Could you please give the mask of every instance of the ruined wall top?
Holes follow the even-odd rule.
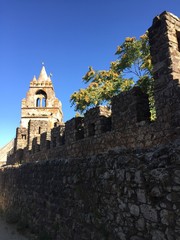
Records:
[[[154,94],[155,98],[156,112],[158,121],[171,127],[175,126],[179,126],[180,122],[180,87],[179,89],[180,81],[180,19],[174,15],[168,12],[164,12],[158,16],[154,18],[152,26],[149,29],[149,36],[150,50],[152,59],[153,69],[153,75],[155,83]]]
[[[180,19],[171,13],[165,11],[158,16],[155,17],[153,21],[152,25],[149,29],[149,36],[151,51],[152,60],[153,66],[154,78],[157,79],[161,79],[165,76],[163,75],[168,75],[173,79],[180,79],[180,68],[178,62],[179,64],[180,58]]]

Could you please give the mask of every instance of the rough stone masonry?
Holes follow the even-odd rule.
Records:
[[[180,240],[180,133],[179,128],[180,116],[180,91],[179,87],[180,75],[180,19],[169,12],[164,12],[155,18],[149,32],[149,36],[152,60],[154,68],[155,94],[157,118],[156,122],[150,122],[147,97],[138,87],[113,98],[111,111],[104,107],[95,108],[86,113],[84,118],[73,118],[64,125],[62,121],[54,122],[55,126],[49,125],[49,107],[46,113],[46,104],[42,106],[43,97],[49,105],[46,87],[42,90],[40,85],[35,97],[35,110],[31,111],[35,120],[29,119],[29,123],[18,131],[15,142],[15,151],[9,156],[8,163],[24,163],[20,165],[10,165],[0,169],[0,207],[2,211],[17,217],[18,221],[25,223],[28,228],[37,235],[42,236],[47,239],[60,240],[70,240],[75,239],[90,240]],[[37,112],[47,116],[36,117]],[[28,107],[23,105],[26,109],[28,115]],[[36,86],[38,82],[33,81]]]

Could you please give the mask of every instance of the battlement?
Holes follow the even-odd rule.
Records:
[[[54,127],[48,125],[49,121],[38,118],[29,120],[28,128],[19,127],[17,131],[16,142],[16,150],[13,155],[9,156],[7,163],[26,162],[49,159],[59,159],[65,157],[75,157],[90,156],[107,151],[114,148],[141,149],[167,143],[179,137],[180,109],[180,90],[179,86],[180,82],[180,19],[168,12],[165,12],[155,18],[149,32],[150,49],[152,58],[154,79],[155,83],[155,102],[157,117],[156,121],[150,122],[150,116],[148,96],[143,93],[139,87],[135,87],[131,90],[120,94],[112,99],[112,105],[111,109],[104,106],[93,108],[86,112],[84,117],[79,117],[71,119],[64,124],[61,122],[54,122]],[[43,83],[45,73],[43,69],[38,80],[34,79],[31,83],[33,88],[37,84],[46,84],[47,79]],[[22,137],[28,135],[27,139]]]
[[[121,93],[113,98],[111,109],[102,105],[91,109],[82,117],[73,118],[64,124],[61,120],[62,113],[58,119],[54,103],[54,91],[48,92],[47,88],[31,90],[24,104],[23,114],[26,114],[26,121],[17,129],[15,143],[15,151],[9,153],[7,164],[22,163],[29,163],[15,166],[5,166],[0,169],[0,209],[5,215],[18,217],[18,226],[29,226],[29,230],[41,238],[56,239],[82,239],[86,240],[109,239],[151,240],[158,239],[179,239],[179,232],[180,206],[179,202],[180,190],[180,129],[179,124],[180,118],[180,94],[179,85],[180,77],[179,66],[180,58],[179,35],[180,27],[179,18],[169,13],[165,12],[155,18],[149,32],[152,59],[154,66],[155,93],[155,101],[157,116],[156,121],[151,121],[150,117],[148,97],[139,87],[135,87],[129,91]],[[45,69],[42,69],[39,79],[40,83],[46,76]],[[40,106],[44,97],[51,109]],[[6,153],[7,147],[10,151],[10,146],[6,146],[1,153]],[[28,108],[27,103],[35,108]],[[35,111],[40,108],[40,113]]]
[[[53,86],[51,81],[49,79],[45,81],[39,82],[35,79],[33,79],[30,83],[30,87],[40,87],[38,86],[45,87],[52,87]]]

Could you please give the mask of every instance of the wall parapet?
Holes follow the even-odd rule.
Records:
[[[32,131],[34,133],[29,135],[29,139],[22,141],[18,140],[19,146],[17,150],[23,152],[22,159],[18,162],[27,161],[33,161],[34,158],[43,160],[44,154],[52,159],[59,158],[67,156],[78,157],[100,153],[116,147],[137,148],[146,148],[151,147],[156,144],[164,144],[179,137],[180,109],[180,69],[177,63],[180,63],[180,20],[170,13],[165,12],[153,19],[153,23],[149,31],[149,35],[150,49],[152,58],[155,86],[154,93],[157,118],[155,122],[150,122],[150,113],[149,109],[148,96],[142,92],[139,87],[135,87],[131,90],[120,94],[112,99],[112,106],[111,110],[104,106],[99,106],[88,111],[82,119],[82,117],[74,118],[68,121],[63,125],[56,126],[47,132],[48,126],[46,121],[42,121],[41,132],[38,130],[39,126],[34,120],[29,122],[29,127],[28,131]],[[10,156],[7,163],[12,163],[18,160],[17,155],[15,152],[14,155]],[[25,129],[18,129],[21,136],[24,134]],[[24,147],[27,140],[28,146]]]
[[[24,148],[24,142],[18,141],[22,148],[17,149],[8,159],[8,164],[25,163],[0,168],[0,210],[18,215],[21,222],[25,220],[30,229],[37,234],[46,233],[47,239],[62,240],[82,239],[87,240],[111,239],[148,240],[160,239],[169,240],[180,240],[179,234],[180,230],[180,119],[180,69],[178,65],[180,61],[180,19],[169,13],[165,12],[155,18],[149,32],[152,60],[154,65],[155,95],[157,118],[154,122],[150,122],[149,105],[147,96],[137,86],[128,92],[124,92],[112,99],[112,109],[102,106],[90,110],[82,117],[73,118],[64,124],[57,123],[53,128],[48,128],[47,122],[41,121],[44,128],[40,128],[36,121],[29,122],[30,127],[35,129],[34,137],[27,140],[29,144]],[[17,129],[18,133],[25,136],[24,129]]]

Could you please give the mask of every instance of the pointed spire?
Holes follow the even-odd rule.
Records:
[[[49,75],[46,81],[51,82],[51,79]]]
[[[48,77],[44,66],[43,64],[38,80],[40,81],[44,81],[47,80]]]
[[[35,74],[32,80],[32,81],[36,81],[37,80]]]
[[[34,76],[30,83],[30,86],[34,86],[35,83],[36,85],[37,80],[35,74]]]
[[[47,81],[51,82],[52,73],[50,73],[47,79]]]

